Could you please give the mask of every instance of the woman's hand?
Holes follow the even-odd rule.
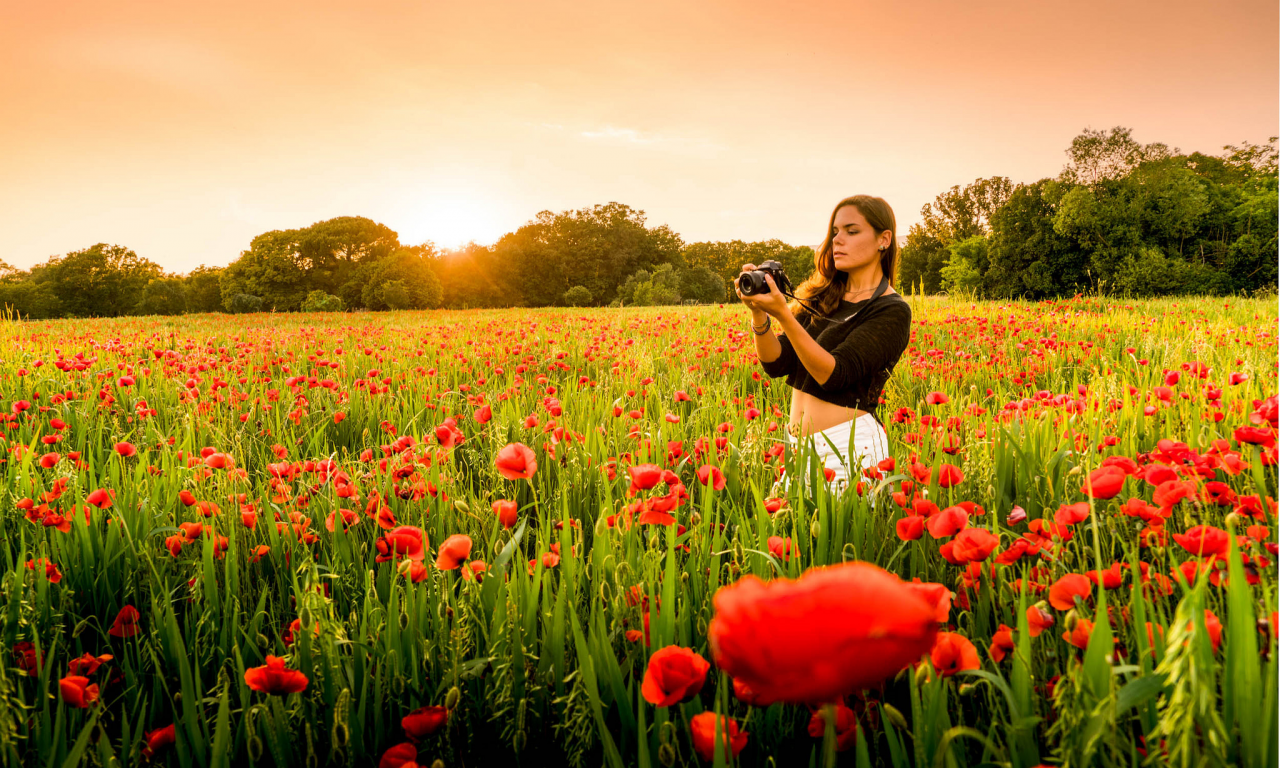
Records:
[[[787,303],[786,297],[783,296],[770,275],[765,272],[765,280],[769,288],[769,293],[745,295],[741,293],[736,278],[734,284],[734,290],[741,302],[755,313],[762,313],[774,318],[781,319],[785,314],[790,312]],[[753,271],[758,268],[752,264],[743,264],[742,273]]]

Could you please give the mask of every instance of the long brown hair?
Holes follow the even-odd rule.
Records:
[[[847,289],[848,273],[836,270],[833,250],[834,224],[837,213],[842,208],[850,205],[856,207],[874,231],[877,238],[887,229],[892,233],[890,243],[882,253],[880,264],[884,275],[888,277],[890,285],[896,287],[895,269],[898,253],[898,243],[896,235],[896,220],[892,209],[883,198],[866,195],[856,195],[840,201],[832,212],[824,241],[815,254],[815,271],[795,289],[795,295],[814,306],[822,315],[830,315],[836,310]],[[809,311],[793,300],[789,305],[794,314]]]

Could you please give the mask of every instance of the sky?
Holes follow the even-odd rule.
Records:
[[[797,246],[820,243],[834,203],[855,193],[882,196],[894,207],[900,238],[939,192],[995,175],[1026,183],[1061,172],[1071,140],[1086,129],[1130,128],[1136,141],[1219,155],[1226,144],[1261,143],[1280,132],[1280,11],[1275,1],[917,0],[907,3],[663,0],[639,2],[435,2],[226,0],[202,3],[98,1],[8,3],[0,27],[0,259],[19,269],[101,242],[125,246],[172,272],[229,264],[263,231],[304,227],[336,216],[365,216],[393,228],[403,243],[490,244],[548,210],[556,212],[618,201],[645,212],[649,226],[667,225],[686,241],[780,239]]]

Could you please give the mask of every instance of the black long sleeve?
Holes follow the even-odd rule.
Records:
[[[773,362],[761,362],[762,370],[772,378],[787,376],[787,384],[828,402],[874,413],[885,383],[910,342],[911,311],[909,303],[898,294],[889,294],[858,311],[859,303],[842,302],[835,316],[846,317],[858,310],[852,320],[842,323],[801,315],[800,324],[835,360],[835,367],[825,383],[819,384],[800,361],[790,340],[784,335],[779,336],[781,354]]]

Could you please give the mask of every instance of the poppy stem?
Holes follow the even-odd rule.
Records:
[[[837,753],[836,749],[837,743],[836,724],[837,712],[835,703],[827,703],[822,706],[823,717],[826,724],[823,737],[823,762],[824,768],[835,768],[837,761]]]

